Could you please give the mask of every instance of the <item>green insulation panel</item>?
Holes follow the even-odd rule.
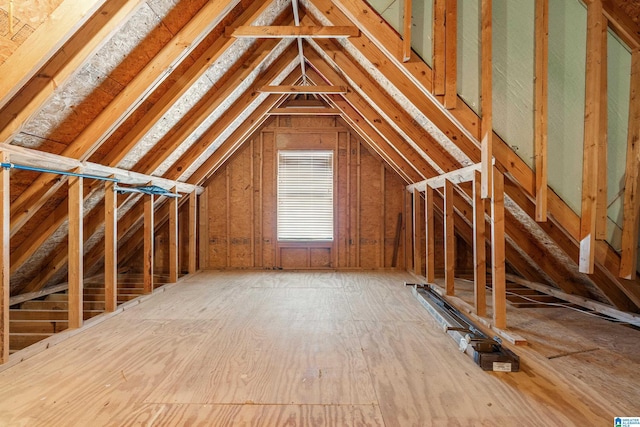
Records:
[[[549,46],[548,91],[548,181],[549,185],[576,213],[580,214],[581,208],[583,153],[584,137],[586,34],[586,7],[577,0],[549,0]]]
[[[391,26],[400,34],[402,34],[404,7],[404,0],[368,0],[368,2],[374,10],[376,10],[384,19]]]
[[[457,85],[458,95],[478,114],[480,114],[480,93],[481,89],[480,70],[481,63],[480,60],[480,2],[476,1],[462,1],[457,4]]]
[[[433,0],[425,0],[412,3],[412,31],[411,40],[413,49],[431,68],[433,64],[433,4]]]
[[[630,92],[631,54],[627,47],[610,30],[607,40],[607,82],[608,114],[607,185],[607,213],[608,217],[607,228],[607,239],[616,250],[621,250],[621,228],[623,224],[624,185],[626,161],[627,138]]]
[[[534,84],[535,62],[534,58],[535,22],[535,3],[529,0],[493,0],[492,31],[493,74],[492,78],[493,124],[494,130],[520,157],[529,167],[534,168]]]

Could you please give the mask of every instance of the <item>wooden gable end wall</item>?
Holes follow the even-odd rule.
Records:
[[[215,269],[220,268],[300,269],[309,268],[358,268],[369,269],[392,268],[399,216],[404,210],[404,181],[358,138],[354,132],[335,117],[278,116],[252,137],[214,174],[205,187],[208,220],[200,231],[201,247],[201,268]],[[335,154],[334,175],[336,180],[334,197],[335,209],[335,241],[330,243],[278,243],[276,235],[276,157],[278,148],[313,149],[333,149]],[[399,239],[395,267],[405,269],[404,239]]]

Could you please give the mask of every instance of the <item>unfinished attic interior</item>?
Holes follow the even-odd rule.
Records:
[[[640,199],[640,6],[633,0],[1,0],[0,5],[0,289],[0,425],[536,425],[610,425],[616,417],[640,416],[640,281],[638,276]],[[516,359],[494,359],[488,348],[501,348]],[[460,316],[473,325],[461,327],[445,323]]]

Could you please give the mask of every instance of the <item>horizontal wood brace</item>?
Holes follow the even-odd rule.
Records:
[[[224,28],[226,37],[245,38],[293,38],[298,37],[321,38],[339,38],[356,37],[360,35],[359,29],[354,26],[241,26],[236,28],[228,27]]]
[[[191,193],[195,191],[198,195],[203,192],[203,188],[198,186],[126,170],[75,159],[55,154],[8,144],[0,143],[0,151],[10,154],[12,163],[38,168],[50,169],[50,165],[56,165],[57,169],[65,174],[70,172],[93,176],[95,179],[114,180],[122,184],[137,185],[154,185],[169,191],[176,186],[178,193]]]

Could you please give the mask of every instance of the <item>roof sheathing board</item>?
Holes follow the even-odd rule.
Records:
[[[150,130],[122,160],[117,166],[126,169],[130,169],[166,135],[178,124],[183,117],[206,96],[224,76],[249,49],[254,42],[250,39],[237,39],[224,54],[217,59],[198,80]],[[174,154],[162,164],[154,174],[159,175],[165,172],[178,157],[192,145],[214,119],[208,119],[182,143],[176,152],[181,154]],[[290,4],[286,0],[277,0],[261,14],[259,18],[253,21],[251,25],[267,25],[273,22],[285,9]],[[229,106],[228,102],[222,105],[223,110],[218,110],[218,116]],[[232,96],[236,98],[243,92],[236,90]],[[269,63],[275,60],[278,56],[270,55]],[[285,50],[279,46],[278,54]],[[252,73],[254,80],[257,73]]]
[[[186,182],[202,165],[230,136],[243,122],[249,118],[258,107],[269,95],[266,93],[261,93],[254,99],[244,111],[231,125],[227,127],[221,135],[213,141],[189,167],[184,170],[184,171],[178,180]],[[273,80],[272,85],[279,85],[285,77],[294,71],[299,64],[299,57],[298,57],[282,70],[282,72]],[[290,43],[283,43],[284,39],[278,46],[283,51],[288,47]],[[273,60],[277,59],[278,54]]]
[[[205,131],[215,124],[225,113],[242,95],[247,90],[249,90],[259,75],[271,66],[292,42],[290,39],[283,39],[276,47],[261,66],[254,69],[249,76],[241,82],[225,101],[208,117],[202,123],[181,145],[168,156],[165,162],[157,168],[154,174],[159,175],[165,174],[170,167],[200,138]],[[205,158],[210,156],[219,145],[218,141],[226,139],[257,107],[267,96],[267,94],[260,94],[256,98],[238,119],[230,126],[225,131],[221,137],[214,141],[210,147],[212,151],[207,150],[207,154]],[[187,169],[195,171],[201,164],[201,162],[197,162]],[[277,84],[285,77],[281,75],[278,79],[275,79],[274,84]],[[186,179],[190,176],[183,175],[181,180]],[[293,70],[295,64],[289,66]],[[201,155],[199,159],[203,159]]]
[[[26,123],[19,136],[14,139],[13,143],[31,148],[39,148],[43,138],[68,144],[92,121],[140,70],[171,38],[171,34],[162,23],[162,17],[157,16],[147,4],[143,4],[111,39],[102,46],[67,83],[59,87],[33,118]],[[135,48],[144,44],[145,54]],[[137,55],[131,55],[135,50]]]
[[[354,47],[352,42],[347,38],[335,39],[349,55],[365,70],[370,74],[371,78],[393,98],[397,103],[401,105],[417,124],[418,124],[427,132],[464,167],[472,164],[469,158],[436,126],[406,98],[401,91],[396,88],[382,73],[378,68],[362,55],[360,51]],[[310,0],[301,0],[301,2],[314,19],[323,25],[333,25]],[[371,100],[357,85],[351,85],[354,89],[358,90],[359,94],[369,101]],[[309,41],[317,50],[321,50],[314,41]],[[413,145],[413,141],[407,138],[404,138]],[[394,125],[392,120],[390,123]]]
[[[15,51],[56,9],[63,0],[49,0],[45,1],[27,0],[22,0],[15,3],[13,19],[13,32],[9,34],[9,23],[8,2],[4,2],[0,8],[0,65],[4,63]]]

